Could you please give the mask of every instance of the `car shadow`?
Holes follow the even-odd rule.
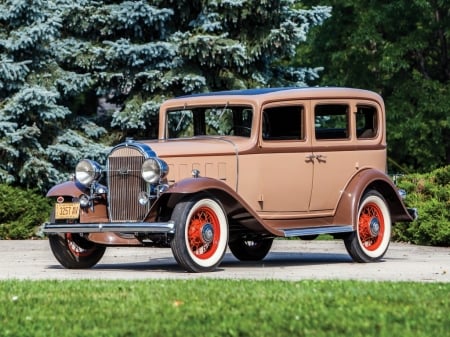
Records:
[[[240,261],[233,257],[232,254],[226,254],[228,255],[221,264],[221,267],[231,267],[235,268],[244,267],[278,267],[301,266],[306,266],[330,264],[349,263],[353,263],[352,258],[347,254],[325,253],[294,253],[272,252],[264,259],[260,261]]]
[[[245,269],[274,268],[280,268],[297,266],[309,266],[354,263],[349,254],[323,253],[299,253],[271,252],[262,261],[239,261],[230,253],[226,253],[222,262],[214,273],[223,271],[229,268],[234,269],[247,268]],[[102,263],[101,261],[89,270],[106,271],[131,271],[140,272],[157,271],[169,273],[187,273],[184,269],[177,264],[176,260],[172,257],[165,257],[163,258],[152,258],[146,261],[128,263],[124,262],[116,263]],[[61,265],[50,265],[48,269],[64,269]]]

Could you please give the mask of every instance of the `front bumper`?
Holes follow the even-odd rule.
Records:
[[[144,222],[134,223],[136,222],[128,223],[87,223],[79,224],[81,223],[73,224],[47,223],[43,225],[43,232],[47,234],[60,233],[97,233],[110,232],[133,233],[164,233],[173,234],[175,230],[175,223],[170,221],[168,222],[156,222],[150,223]]]

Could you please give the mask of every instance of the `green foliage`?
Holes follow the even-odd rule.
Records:
[[[51,209],[48,199],[32,190],[24,190],[6,185],[0,184],[0,239],[29,239],[36,236],[37,228],[48,219]]]
[[[412,207],[417,207],[419,215],[418,219],[411,223],[400,223],[395,226],[393,236],[394,240],[411,242],[415,244],[419,244],[439,246],[450,246],[450,165],[427,174],[414,174],[403,176],[398,179],[398,186],[407,191],[407,196],[406,203]]]
[[[450,283],[443,284],[337,281],[303,281],[295,282],[279,281],[217,280],[198,279],[177,281],[170,280],[124,281],[0,281],[0,324],[2,328],[2,336],[88,337],[141,336],[304,336],[355,336],[402,337],[447,336],[450,323],[448,294],[450,290]]]
[[[425,172],[450,164],[450,65],[449,61],[450,49],[450,3],[446,1],[416,0],[409,1],[397,0],[388,2],[355,0],[304,0],[306,5],[329,5],[333,7],[332,16],[320,29],[316,29],[306,43],[299,48],[299,60],[305,64],[321,64],[325,67],[320,78],[314,82],[320,85],[333,85],[366,88],[380,93],[385,99],[387,111],[387,132],[389,156],[403,168],[404,172]]]

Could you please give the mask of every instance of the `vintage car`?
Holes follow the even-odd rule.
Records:
[[[52,187],[46,195],[56,201],[50,222],[44,226],[54,256],[65,268],[90,268],[100,260],[108,246],[170,247],[177,262],[188,272],[207,272],[216,269],[228,248],[237,259],[251,261],[261,260],[267,255],[275,238],[292,238],[313,239],[324,233],[343,240],[349,255],[357,262],[379,261],[388,250],[393,222],[412,220],[414,211],[406,208],[398,190],[386,173],[385,107],[381,96],[369,91],[346,88],[265,88],[196,94],[167,100],[160,107],[158,139],[146,141],[127,140],[111,149],[104,167],[90,159],[83,159],[76,165],[74,179]]]

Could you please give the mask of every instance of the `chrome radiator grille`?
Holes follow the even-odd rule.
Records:
[[[142,221],[149,210],[150,204],[143,206],[138,202],[139,193],[148,189],[147,185],[141,176],[141,167],[145,158],[143,154],[135,148],[125,147],[121,147],[114,150],[110,155],[108,159],[108,178],[107,176],[109,191],[109,206],[110,220],[113,222],[126,222]]]

